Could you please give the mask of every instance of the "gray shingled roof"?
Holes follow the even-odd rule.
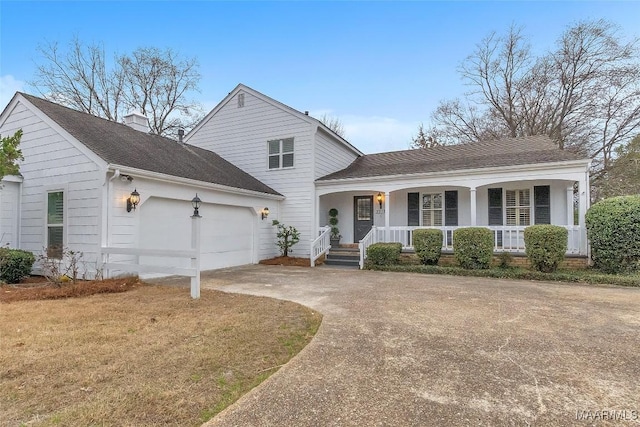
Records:
[[[269,194],[280,195],[279,193],[213,152],[156,135],[143,133],[123,124],[102,119],[86,113],[71,109],[31,95],[20,93],[29,101],[78,140],[108,163],[190,179]]]
[[[432,148],[407,150],[365,155],[356,159],[347,168],[317,179],[321,181],[339,179],[374,177],[473,169],[518,165],[534,164],[578,160],[588,160],[583,157],[567,151],[558,149],[552,141],[547,136],[531,136],[529,137],[511,138],[458,145],[436,147]]]

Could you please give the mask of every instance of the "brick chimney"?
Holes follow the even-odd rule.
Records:
[[[148,134],[150,130],[147,117],[137,111],[133,111],[124,117],[124,123],[128,126],[134,129]]]

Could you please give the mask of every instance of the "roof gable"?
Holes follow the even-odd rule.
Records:
[[[319,181],[414,174],[501,167],[507,166],[540,164],[582,160],[588,163],[588,159],[565,150],[558,149],[551,139],[545,136],[527,136],[529,137],[510,138],[466,144],[407,150],[366,155],[358,158],[346,168],[318,179]]]
[[[199,122],[185,137],[185,141],[188,141],[192,135],[196,134],[199,130],[216,115],[218,111],[224,107],[228,103],[241,91],[246,92],[267,103],[309,124],[320,128],[330,135],[340,143],[359,156],[364,154],[350,143],[318,120],[262,93],[245,85],[240,83]]]
[[[184,178],[269,194],[280,195],[279,193],[263,183],[212,152],[185,144],[181,144],[171,139],[157,135],[143,133],[123,124],[102,119],[87,113],[80,112],[31,95],[20,93],[24,98],[72,136],[107,163],[124,166]]]

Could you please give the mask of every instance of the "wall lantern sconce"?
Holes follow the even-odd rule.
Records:
[[[383,197],[383,195],[379,192],[377,195],[376,200],[378,201],[379,205],[379,209],[382,209]]]
[[[199,212],[199,208],[202,202],[201,200],[196,193],[195,197],[193,198],[191,202],[194,209],[193,217],[200,217]]]
[[[261,212],[261,216],[262,220],[263,220],[268,217],[269,213],[269,209],[268,207],[264,207]]]
[[[127,198],[126,204],[126,208],[127,212],[131,212],[133,210],[135,211],[138,204],[139,204],[140,200],[140,195],[135,188],[134,191],[131,193],[129,198]]]

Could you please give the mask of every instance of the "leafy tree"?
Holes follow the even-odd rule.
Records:
[[[201,77],[198,71],[198,64],[196,58],[184,58],[170,49],[161,50],[153,47],[138,48],[130,54],[116,55],[112,61],[107,61],[103,46],[97,44],[85,45],[77,37],[72,39],[66,52],[56,42],[38,47],[43,61],[37,66],[36,77],[31,83],[46,99],[113,121],[120,121],[130,110],[137,110],[149,118],[151,132],[166,136],[175,134],[179,128],[189,129],[199,121],[203,114],[202,106],[188,97],[196,91]]]
[[[626,144],[618,146],[615,151],[616,154],[612,161],[609,169],[602,175],[599,186],[595,190],[593,195],[595,200],[599,200],[617,196],[640,194],[640,134]]]
[[[292,246],[299,242],[300,234],[296,228],[292,226],[286,226],[282,224],[277,220],[273,220],[272,225],[277,227],[277,236],[278,240],[275,244],[281,249],[282,256],[287,257],[290,251],[292,252]]]
[[[337,117],[326,114],[323,114],[318,120],[338,135],[344,138],[345,136],[345,131],[344,126],[341,120]]]
[[[13,136],[3,137],[0,136],[1,140],[0,155],[0,180],[7,175],[17,175],[19,172],[19,166],[18,161],[24,159],[21,150],[18,148],[22,137],[22,129],[16,131]]]
[[[616,26],[605,20],[577,22],[568,28],[557,41],[553,50],[535,56],[521,28],[511,27],[505,35],[493,33],[480,42],[473,53],[463,61],[458,70],[463,80],[471,88],[464,99],[442,100],[432,115],[433,128],[440,134],[439,142],[447,143],[466,143],[486,139],[532,135],[548,135],[562,148],[569,148],[594,158],[594,176],[596,180],[610,168],[617,147],[628,142],[640,127],[640,70],[639,39],[624,41]]]

